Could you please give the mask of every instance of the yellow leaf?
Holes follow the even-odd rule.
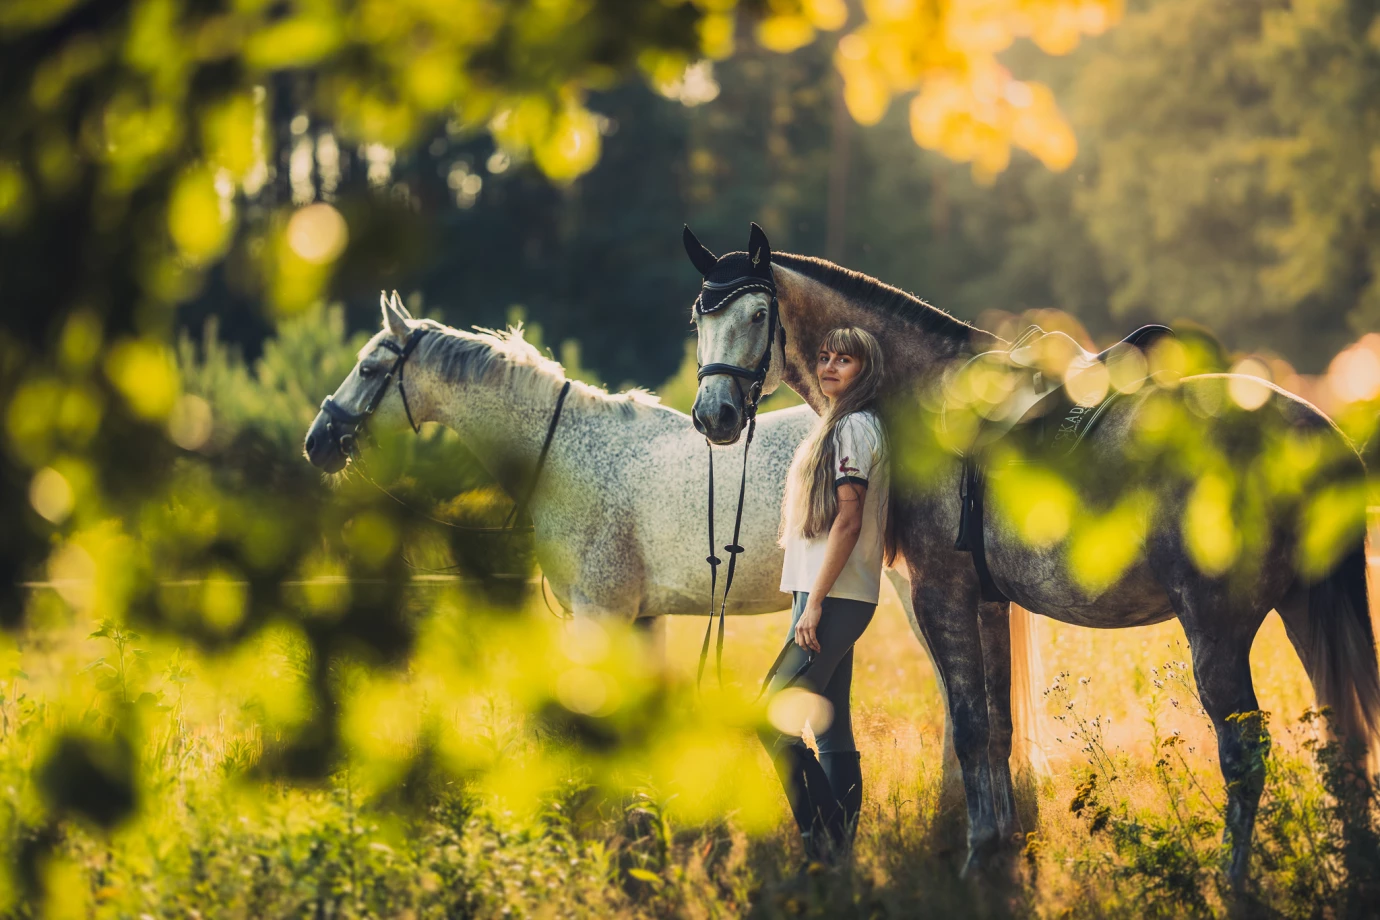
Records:
[[[556,181],[569,181],[586,172],[594,166],[600,155],[601,141],[596,118],[584,108],[572,107],[559,114],[548,137],[533,148],[534,161],[548,177]]]
[[[777,15],[766,18],[758,25],[757,36],[759,43],[770,50],[780,53],[788,53],[804,46],[812,41],[815,35],[815,30],[810,21],[803,16],[795,15]]]
[[[1303,535],[1299,545],[1300,567],[1304,574],[1313,577],[1320,577],[1331,571],[1349,548],[1365,534],[1366,489],[1362,482],[1327,487],[1313,497],[1303,513]]]
[[[228,201],[223,199],[217,188],[215,179],[208,169],[193,169],[179,178],[173,190],[168,207],[168,227],[173,241],[186,259],[195,264],[201,264],[220,254],[229,241],[232,227],[233,211]]]
[[[704,17],[698,25],[702,51],[706,57],[716,60],[721,60],[730,56],[734,50],[735,21],[731,14],[714,13]]]
[[[203,121],[203,139],[208,162],[217,167],[225,169],[237,180],[241,179],[262,160],[262,155],[256,148],[256,124],[258,112],[255,101],[247,94],[239,94],[211,110]]]
[[[176,365],[171,352],[163,343],[153,339],[125,339],[112,347],[107,357],[105,368],[108,376],[136,414],[148,419],[165,419],[174,405],[179,394],[180,381]]]
[[[271,70],[317,63],[340,45],[341,35],[338,26],[325,16],[314,18],[300,16],[279,21],[251,36],[245,43],[244,56],[250,67],[265,70]]]
[[[1136,558],[1144,541],[1149,504],[1148,498],[1140,494],[1132,494],[1105,515],[1083,519],[1076,526],[1069,548],[1069,566],[1075,581],[1088,593],[1095,596],[1112,587]]]
[[[0,162],[0,226],[15,226],[19,224],[27,211],[28,195],[23,173],[12,164]]]
[[[1205,574],[1214,576],[1225,573],[1236,559],[1240,548],[1240,538],[1235,528],[1232,512],[1233,486],[1226,478],[1209,472],[1200,478],[1194,488],[1184,514],[1182,529],[1189,552],[1198,568]]]
[[[889,104],[891,95],[885,83],[870,69],[859,68],[848,72],[845,76],[844,93],[844,101],[851,115],[860,125],[876,125],[885,114]]]
[[[1037,467],[1016,464],[1001,467],[990,479],[994,505],[1025,541],[1034,547],[1049,547],[1063,539],[1068,532],[1077,503],[1077,496],[1062,478],[1051,471]]]
[[[826,31],[833,31],[843,27],[847,23],[848,13],[846,4],[841,0],[806,0],[804,7],[810,21],[815,28]]]

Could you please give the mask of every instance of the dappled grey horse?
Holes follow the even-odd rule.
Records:
[[[384,300],[382,329],[361,349],[358,363],[313,422],[305,439],[305,454],[315,466],[332,473],[343,470],[349,458],[340,441],[364,421],[392,431],[434,420],[456,431],[511,498],[525,495],[549,432],[549,453],[530,502],[537,559],[561,605],[576,615],[662,623],[660,615],[701,615],[709,610],[709,577],[700,552],[707,547],[705,441],[691,430],[689,418],[639,391],[616,395],[566,377],[561,368],[516,333],[468,332],[411,317],[399,300]],[[815,421],[814,412],[804,406],[762,414],[749,464],[740,557],[727,615],[762,614],[784,609],[789,601],[778,589],[783,559],[776,535],[786,474],[793,452]],[[726,523],[734,519],[736,496],[724,488],[716,504],[720,542],[727,542]],[[734,483],[741,473],[742,452],[717,450],[718,475]],[[1039,673],[1027,619],[1017,667],[1022,677]],[[910,590],[901,573],[887,570],[918,639],[925,642],[910,608]],[[1023,713],[1034,714],[1034,680],[1023,680]],[[956,760],[946,757],[946,785],[957,785]],[[1019,737],[1035,739],[1034,722],[1028,722]],[[562,393],[566,395],[554,431],[551,422]],[[355,422],[336,423],[331,413]]]
[[[1115,629],[1179,618],[1189,642],[1199,695],[1216,731],[1227,795],[1226,832],[1231,842],[1230,880],[1238,885],[1245,877],[1269,734],[1257,710],[1249,663],[1250,644],[1267,612],[1277,609],[1322,705],[1332,707],[1334,729],[1368,755],[1380,715],[1380,680],[1368,607],[1364,520],[1364,471],[1358,454],[1331,422],[1309,403],[1254,378],[1202,374],[1143,388],[1107,404],[1095,429],[1082,432],[1077,454],[1055,468],[1079,499],[1064,536],[1032,541],[1028,520],[1018,520],[997,497],[1042,479],[1018,462],[986,469],[994,497],[978,535],[995,595],[1067,623]],[[745,379],[772,349],[764,393],[785,382],[818,411],[825,406],[814,375],[817,344],[829,329],[854,324],[872,331],[884,348],[888,377],[884,401],[899,474],[894,489],[898,543],[909,567],[915,612],[946,687],[969,816],[967,872],[980,867],[1019,831],[1012,795],[1008,601],[984,600],[974,553],[956,550],[965,484],[964,465],[946,452],[933,424],[953,373],[976,354],[1002,349],[1005,343],[893,287],[820,259],[771,252],[765,233],[753,224],[747,251],[716,257],[685,229],[685,248],[705,281],[694,311],[701,364],[747,370],[741,374],[717,370],[702,378],[692,413],[696,427],[717,445],[736,442],[744,426]],[[1070,562],[1073,540],[1096,509],[1130,509],[1094,551],[1125,557],[1104,584]],[[1256,393],[1241,408],[1231,400],[1238,388]]]

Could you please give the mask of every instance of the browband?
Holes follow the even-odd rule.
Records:
[[[716,282],[704,281],[695,305],[696,312],[702,315],[718,312],[740,296],[752,292],[763,292],[774,298],[777,293],[774,282],[755,276],[742,276],[725,282]]]

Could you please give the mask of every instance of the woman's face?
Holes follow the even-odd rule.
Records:
[[[821,389],[825,397],[831,400],[835,399],[845,391],[860,371],[862,366],[860,361],[854,357],[843,353],[821,350],[818,357],[816,372]]]

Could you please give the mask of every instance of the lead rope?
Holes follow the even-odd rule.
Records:
[[[755,407],[749,423],[747,436],[743,454],[742,471],[732,544],[725,546],[725,550],[730,554],[725,583],[725,590],[722,596],[716,650],[716,672],[719,685],[722,686],[722,657],[725,635],[725,623],[726,605],[733,580],[738,556],[745,551],[739,543],[741,524],[743,515],[748,454],[755,432]]]
[[[705,558],[711,569],[711,592],[709,602],[709,618],[700,653],[697,675],[697,687],[701,684],[703,673],[707,658],[715,611],[717,569],[722,560],[715,554],[714,517],[715,494],[714,485],[713,450],[712,445],[706,437],[706,445],[709,451],[708,482],[708,527],[709,555]]]
[[[743,453],[743,466],[732,543],[723,547],[729,555],[724,592],[721,598],[718,614],[718,632],[716,646],[716,675],[719,685],[722,686],[722,658],[725,636],[725,623],[726,607],[736,568],[737,557],[746,551],[739,543],[745,499],[746,473],[748,454],[755,432],[755,410],[750,417]],[[710,449],[709,486],[709,509],[708,513],[710,554],[706,559],[711,569],[711,590],[709,619],[702,645],[697,672],[697,686],[700,685],[707,660],[710,639],[714,623],[717,568],[723,561],[715,555],[713,519],[714,499],[712,445]]]
[[[744,507],[748,453],[754,437],[757,411],[770,366],[772,352],[778,333],[778,302],[773,288],[771,300],[767,332],[767,345],[743,404],[749,422],[744,448],[739,492],[732,543],[723,548],[729,555],[725,584],[718,615],[719,625],[716,647],[716,675],[719,686],[722,687],[722,658],[725,635],[726,606],[733,581],[738,556],[745,551],[739,542]],[[697,688],[701,686],[703,673],[707,660],[710,635],[713,629],[717,571],[722,560],[715,555],[714,523],[714,507],[715,501],[712,444],[706,439],[709,450],[708,509],[709,554],[706,558],[711,570],[711,588],[709,616],[697,671]],[[703,379],[705,369],[716,365],[702,366],[699,377]],[[784,355],[784,334],[782,344]]]

